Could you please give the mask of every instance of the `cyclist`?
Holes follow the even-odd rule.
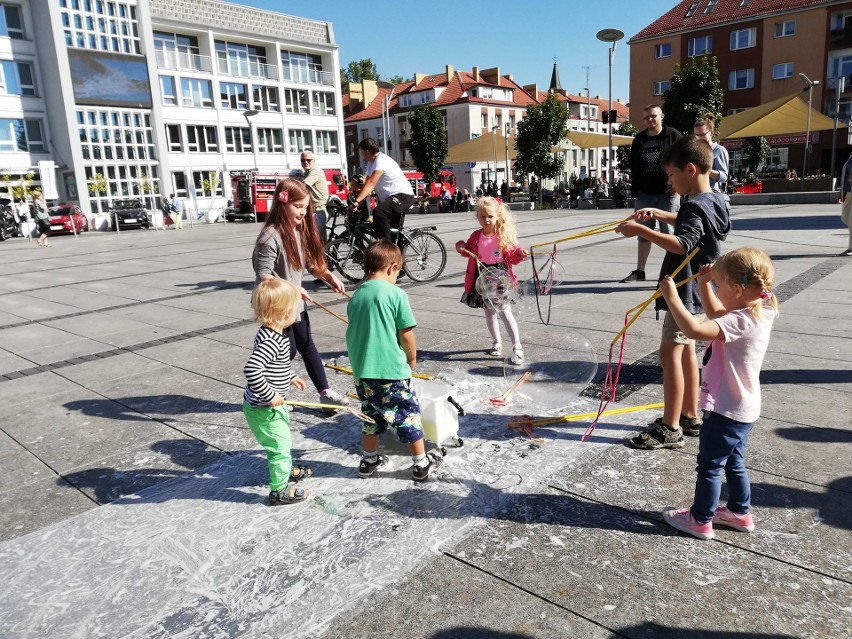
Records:
[[[385,154],[379,151],[378,143],[373,138],[365,138],[359,142],[359,151],[361,159],[366,163],[366,173],[368,177],[362,189],[350,205],[350,210],[355,213],[363,201],[375,190],[380,200],[379,204],[373,211],[373,226],[375,238],[392,241],[391,228],[398,228],[402,215],[410,209],[415,200],[411,185],[396,162]]]

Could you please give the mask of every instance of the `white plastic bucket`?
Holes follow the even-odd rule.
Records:
[[[422,424],[426,439],[438,445],[449,438],[457,438],[459,427],[459,410],[452,400],[452,395],[456,390],[453,386],[438,380],[426,380],[414,378],[411,383],[420,403]]]

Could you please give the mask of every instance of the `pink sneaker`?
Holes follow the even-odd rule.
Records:
[[[711,523],[724,526],[745,532],[752,532],[755,527],[751,513],[747,513],[742,515],[732,512],[726,507],[718,507],[715,511],[715,515]]]
[[[677,509],[671,508],[665,510],[662,514],[666,522],[676,529],[689,534],[700,539],[708,540],[714,538],[714,533],[712,523],[700,524],[693,517],[689,509]]]

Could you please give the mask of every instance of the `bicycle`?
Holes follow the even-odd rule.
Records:
[[[375,240],[371,223],[359,220],[359,215],[347,215],[345,207],[328,208],[331,217],[328,241],[325,246],[325,253],[330,269],[336,269],[348,282],[357,283],[364,279],[363,255],[368,245]],[[414,282],[425,282],[434,280],[441,275],[446,265],[446,247],[435,233],[437,227],[431,226],[404,228],[405,213],[400,218],[399,228],[391,230],[401,251],[403,261],[402,270]],[[342,212],[344,216],[343,231],[338,233],[338,219]]]

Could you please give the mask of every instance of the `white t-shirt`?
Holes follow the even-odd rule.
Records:
[[[755,422],[760,417],[761,405],[759,374],[769,342],[771,330],[776,314],[773,308],[763,308],[760,319],[755,318],[749,309],[738,309],[714,320],[720,328],[725,339],[714,340],[710,346],[711,353],[709,362],[704,366],[700,391],[700,406],[703,410],[711,411],[737,421],[747,423]]]
[[[382,171],[383,173],[375,188],[380,200],[384,200],[396,194],[404,194],[413,195],[413,191],[411,185],[396,162],[392,159],[380,151],[373,161],[368,163],[366,169],[366,173],[368,177],[376,170]]]

